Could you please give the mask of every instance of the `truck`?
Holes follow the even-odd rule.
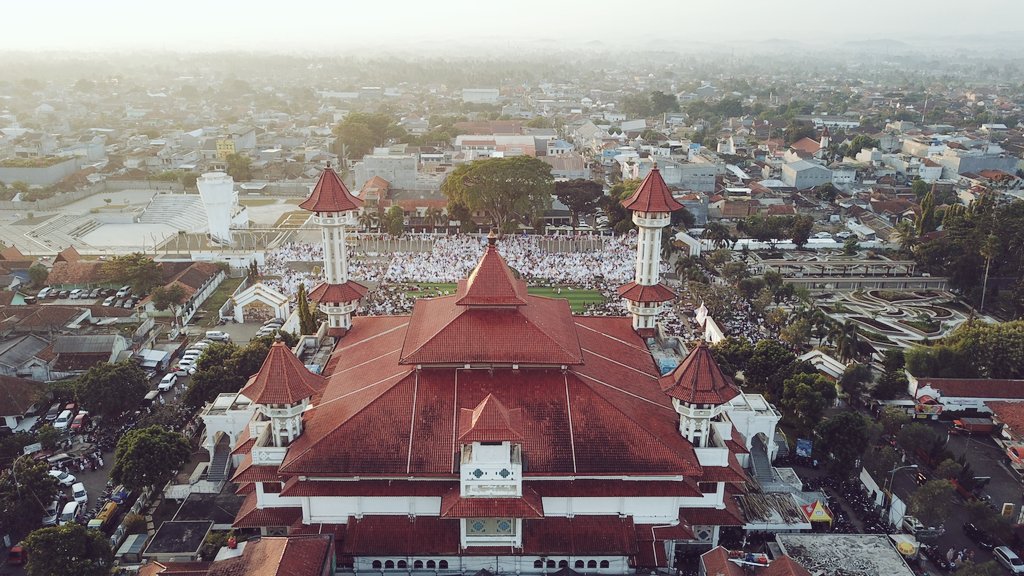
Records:
[[[994,432],[998,429],[998,425],[989,418],[966,417],[953,420],[953,426],[951,430],[952,433],[971,435],[988,435]]]

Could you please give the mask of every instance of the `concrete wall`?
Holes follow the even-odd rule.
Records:
[[[0,166],[0,181],[9,184],[17,181],[21,181],[33,186],[39,186],[43,187],[50,186],[69,176],[78,170],[80,163],[79,159],[73,157],[46,167],[6,167]]]

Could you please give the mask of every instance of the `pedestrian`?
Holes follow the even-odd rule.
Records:
[[[946,554],[947,563],[953,564],[952,563],[955,557],[956,552],[954,548],[950,547]]]
[[[104,463],[102,456],[100,456],[99,459],[99,467],[103,469]]]

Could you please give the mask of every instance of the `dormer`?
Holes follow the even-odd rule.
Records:
[[[522,496],[522,415],[520,409],[509,410],[492,395],[488,395],[475,409],[461,409],[459,421],[460,465],[460,496],[465,497],[481,497],[494,498]]]

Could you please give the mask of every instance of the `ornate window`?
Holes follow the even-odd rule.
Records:
[[[516,523],[514,519],[508,518],[471,518],[466,520],[466,535],[470,537],[491,536],[514,536],[516,533]]]
[[[693,526],[693,532],[697,541],[702,542],[708,542],[712,540],[713,534],[713,526]]]

